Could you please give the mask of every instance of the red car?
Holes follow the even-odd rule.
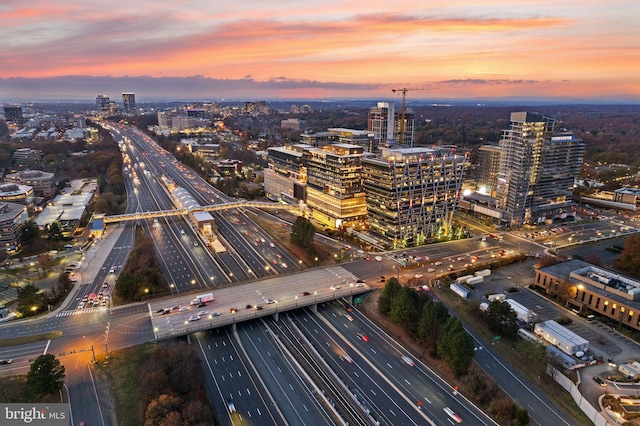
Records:
[[[359,338],[364,341],[367,342],[370,340],[368,336],[367,335],[362,333],[359,333],[357,334],[358,338]]]
[[[302,296],[307,296],[311,294],[310,292],[306,291],[302,293]]]

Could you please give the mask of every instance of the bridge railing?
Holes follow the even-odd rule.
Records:
[[[176,324],[172,327],[167,325],[154,329],[156,340],[162,340],[194,333],[199,331],[203,331],[251,320],[266,316],[289,311],[338,299],[364,293],[371,290],[367,287],[360,287],[351,286],[338,289],[330,293],[316,294],[311,294],[307,296],[299,296],[294,301],[284,302],[278,302],[270,304],[264,304],[262,310],[246,309],[240,307],[238,311],[234,313],[226,312],[220,312],[220,316],[213,316],[209,315],[197,321],[190,321],[186,320],[184,324]],[[208,307],[215,311],[215,306]]]

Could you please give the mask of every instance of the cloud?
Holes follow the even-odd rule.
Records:
[[[139,99],[201,99],[274,97],[305,97],[303,93],[329,94],[336,96],[348,97],[350,93],[372,91],[379,88],[375,85],[290,79],[283,77],[262,81],[253,80],[250,76],[239,79],[218,79],[200,76],[178,77],[160,77],[138,76],[129,77],[62,76],[45,78],[0,78],[0,91],[3,95],[0,101],[7,101],[37,99],[79,99],[92,99],[100,93],[116,98],[123,92],[135,92]]]

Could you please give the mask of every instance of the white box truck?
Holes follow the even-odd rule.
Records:
[[[207,305],[207,303],[211,302],[215,299],[214,298],[212,293],[208,293],[206,294],[198,295],[191,301],[191,305],[196,306],[202,307]]]

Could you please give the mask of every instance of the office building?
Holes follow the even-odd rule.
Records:
[[[432,241],[438,236],[448,234],[451,228],[452,219],[465,173],[468,166],[468,153],[456,152],[455,147],[443,146],[436,148],[383,148],[378,156],[364,157],[362,161],[363,179],[367,202],[369,228],[372,233],[386,241],[394,248],[423,244]]]
[[[22,227],[29,219],[26,205],[4,202],[0,202],[0,252],[9,253],[14,253],[19,250],[22,243]]]
[[[284,129],[289,129],[298,131],[303,130],[306,126],[306,121],[298,118],[289,118],[287,119],[281,120],[281,122],[280,127]]]
[[[136,107],[135,94],[133,93],[122,93],[122,100],[123,104],[124,112],[130,114],[134,114],[136,111]]]
[[[579,312],[589,312],[609,318],[615,321],[620,325],[625,325],[636,330],[640,330],[640,281],[600,267],[575,259],[553,265],[535,269],[535,279],[533,285],[543,288],[550,294],[560,293],[569,294],[565,305]]]
[[[366,130],[359,130],[343,128],[330,128],[326,131],[318,132],[305,132],[300,135],[302,143],[304,143],[316,147],[321,147],[328,144],[340,143],[345,144],[361,146],[365,152],[373,152],[374,148],[374,133]]]
[[[24,120],[23,111],[21,106],[4,106],[3,108],[4,112],[5,120],[10,123],[14,123],[19,126],[21,126],[24,124]]]
[[[14,173],[10,173],[4,176],[5,182],[21,185],[25,185],[33,187],[34,193],[36,196],[47,197],[53,194],[54,190],[54,174],[37,170],[25,170]]]
[[[478,151],[478,163],[476,167],[476,186],[479,193],[495,196],[498,175],[500,170],[500,160],[502,151],[500,147],[491,145],[482,145]]]
[[[264,169],[264,184],[266,198],[276,201],[282,201],[290,203],[295,203],[304,202],[306,198],[306,184],[307,178],[304,154],[304,150],[310,148],[310,145],[301,144],[293,144],[280,147],[272,147],[268,148],[268,167]]]
[[[374,149],[381,147],[388,147],[401,141],[403,145],[412,147],[414,140],[414,113],[412,109],[406,109],[405,112],[404,126],[402,126],[401,119],[402,111],[396,111],[394,103],[384,102],[378,102],[377,107],[371,107],[368,116],[368,125],[367,130],[374,133]],[[401,138],[400,132],[403,127],[403,134]]]
[[[538,224],[565,218],[576,213],[572,209],[571,192],[582,165],[585,144],[571,133],[555,133],[555,119],[545,116],[527,112],[513,112],[511,116],[509,129],[504,130],[498,146],[502,149],[496,188],[497,206],[505,213],[502,219],[507,226],[517,227],[525,223]]]
[[[306,159],[307,182],[306,191],[306,203],[310,210],[312,219],[323,226],[332,229],[346,228],[365,229],[367,214],[367,206],[365,194],[362,182],[362,166],[363,148],[355,145],[336,143],[317,148],[310,147],[303,152]]]
[[[96,98],[96,107],[99,115],[108,115],[110,112],[111,105],[110,107],[111,102],[109,97],[105,95],[98,95]]]

